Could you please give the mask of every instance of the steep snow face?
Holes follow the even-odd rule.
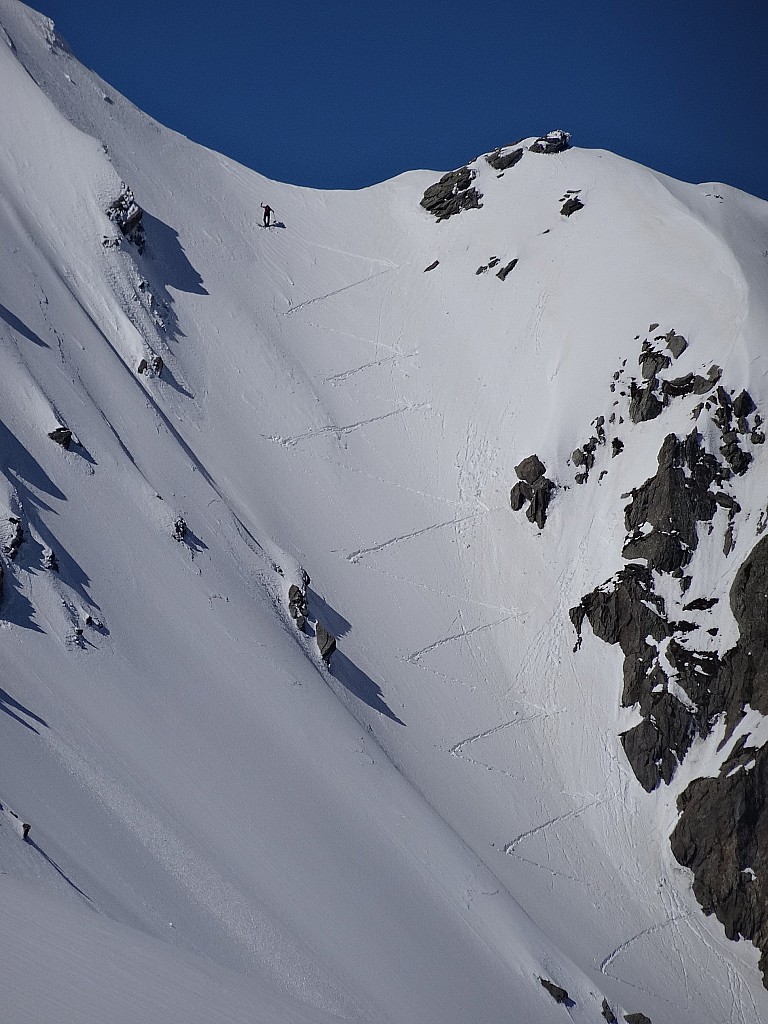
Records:
[[[75,975],[114,1019],[143,1017],[169,978],[168,1021],[257,1019],[386,1021],[559,1020],[563,1012],[537,979],[565,986],[573,1020],[594,1021],[603,1004],[660,1022],[761,1021],[768,1013],[754,947],[728,942],[718,921],[705,918],[669,846],[679,796],[693,779],[716,775],[746,731],[761,735],[758,702],[720,750],[725,722],[703,729],[651,793],[637,783],[620,736],[642,721],[643,701],[621,701],[622,655],[586,630],[580,650],[567,612],[626,565],[624,497],[655,475],[664,436],[698,429],[709,452],[721,443],[712,407],[690,418],[702,395],[664,393],[662,383],[720,370],[719,385],[768,409],[764,370],[768,205],[724,186],[686,186],[602,151],[531,152],[532,138],[472,162],[449,186],[478,196],[440,222],[419,203],[440,174],[417,171],[359,193],[319,192],[274,183],[159,126],[77,62],[46,20],[14,0],[0,0],[0,342],[2,349],[3,686],[0,863],[7,876],[0,942],[30,951],[23,962],[2,957],[14,993],[44,985],[35,1020],[88,1019],[64,975]],[[672,622],[685,601],[719,599],[695,613],[690,648],[724,654],[740,636],[727,595],[764,522],[765,465],[751,412],[748,471],[722,484],[733,503],[699,529],[685,597],[675,576],[648,569]],[[516,466],[535,451],[554,487],[542,530],[508,506]],[[663,408],[652,420],[629,416],[645,342],[670,363],[650,374]],[[691,703],[666,634],[648,660],[681,708]],[[143,243],[106,214],[121,196],[130,222],[130,189],[142,210]],[[83,968],[95,949],[139,978],[131,996],[111,972]],[[307,594],[303,633],[287,609],[290,584]],[[314,636],[318,622],[338,640],[326,667]],[[276,227],[260,228],[262,201],[276,210]],[[74,433],[68,450],[48,436],[61,426]],[[211,1006],[201,978],[213,978],[222,998]],[[688,343],[678,354],[663,346],[679,335]]]

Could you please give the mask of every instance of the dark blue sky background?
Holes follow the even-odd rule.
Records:
[[[768,134],[764,119],[768,90],[768,5],[762,0],[534,0],[455,0],[370,3],[363,0],[227,0],[223,2],[140,0],[117,4],[102,0],[30,0],[52,18],[79,58],[157,120],[275,179],[319,187],[358,188],[413,168],[450,169],[495,146],[557,127],[572,131],[574,145],[609,149],[686,181],[724,181],[768,199]]]

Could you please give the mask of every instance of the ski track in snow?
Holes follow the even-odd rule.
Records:
[[[398,359],[410,359],[418,356],[418,350],[408,353],[392,355],[379,360],[373,360],[355,368],[325,377],[323,382],[332,384],[335,386],[364,371],[383,367],[388,364],[393,364],[399,368]]]
[[[323,294],[303,301],[282,312],[282,316],[289,316],[300,310],[317,303],[341,294],[359,286],[371,282],[377,278],[389,273],[398,268],[394,266],[390,266],[383,270]]]
[[[344,425],[330,425],[309,430],[296,435],[285,437],[274,435],[261,435],[264,439],[281,445],[285,447],[294,447],[302,441],[330,434],[336,436],[339,440],[345,435],[356,431],[364,427],[387,420],[396,416],[430,407],[428,402],[406,405],[383,414]]]
[[[399,543],[423,536],[428,533],[475,519],[486,514],[486,509],[458,518],[454,518],[418,529],[370,546],[359,549],[347,556],[347,560],[352,563],[358,563],[368,554],[379,552]]]

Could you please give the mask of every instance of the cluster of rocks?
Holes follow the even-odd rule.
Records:
[[[123,236],[133,243],[141,254],[145,244],[145,236],[142,222],[143,210],[136,202],[132,190],[123,183],[120,195],[109,205],[106,211],[107,215],[119,228]]]
[[[499,256],[493,256],[489,258],[489,263],[479,266],[475,272],[476,276],[486,273],[489,269],[493,269],[501,262]]]
[[[310,583],[310,576],[302,570],[301,585],[291,584],[288,591],[288,610],[298,629],[303,632],[308,621],[309,611],[307,591]],[[336,650],[337,642],[336,637],[318,621],[315,621],[315,639],[321,657],[326,665],[330,665],[331,657]]]
[[[545,467],[537,455],[533,454],[525,459],[514,468],[519,481],[512,488],[510,494],[510,502],[513,511],[520,511],[528,503],[525,515],[541,529],[545,526],[548,508],[555,484],[545,476]]]
[[[522,157],[524,152],[524,148],[511,149],[506,152],[502,151],[510,147],[499,147],[491,153],[487,154],[485,158],[488,164],[495,170],[502,172],[516,165]]]
[[[594,467],[595,459],[595,452],[598,447],[606,444],[605,417],[600,415],[592,423],[595,433],[590,436],[589,440],[572,452],[571,459],[572,464],[579,470],[575,476],[576,483],[582,484],[587,481],[590,470]],[[619,454],[623,447],[623,443],[617,438],[613,438],[613,455]]]
[[[145,357],[141,359],[137,367],[137,373],[140,375],[152,373],[151,374],[159,377],[164,367],[164,361],[160,355],[156,354],[151,357],[149,363]]]
[[[529,148],[530,152],[548,154],[559,153],[569,148],[571,134],[562,130],[554,130],[537,139]]]
[[[184,541],[187,535],[188,529],[186,522],[180,515],[174,520],[172,534],[175,540],[180,543]]]
[[[558,1004],[571,1008],[576,1005],[566,989],[546,978],[539,976],[539,981],[541,985],[552,997]],[[605,998],[602,998],[601,1015],[608,1024],[618,1024],[618,1019]],[[624,1016],[625,1024],[652,1024],[652,1020],[642,1013],[632,1013]]]
[[[482,265],[476,269],[476,276],[486,273],[489,270],[495,269],[501,261],[498,256],[492,256],[489,260],[488,264]],[[496,275],[501,281],[504,281],[510,272],[514,269],[518,262],[518,258],[514,258],[497,272]]]
[[[444,220],[465,210],[480,208],[482,196],[472,184],[477,173],[466,165],[456,170],[443,175],[439,181],[426,189],[420,205],[440,221]]]
[[[636,423],[652,420],[660,415],[664,407],[673,399],[693,394],[704,395],[716,387],[722,375],[722,369],[714,364],[708,370],[706,376],[690,372],[674,379],[663,379],[659,375],[672,365],[673,360],[678,359],[688,347],[688,341],[672,330],[665,334],[656,335],[651,343],[647,338],[643,340],[638,361],[641,371],[641,381],[631,377],[629,384],[629,415],[631,420]],[[614,373],[614,381],[611,386],[612,392],[621,384],[622,370]],[[657,328],[659,324],[650,324],[649,332]]]
[[[707,409],[713,409],[712,420],[719,429],[721,436],[720,451],[732,472],[737,475],[743,475],[752,461],[751,453],[742,449],[739,444],[739,436],[748,436],[752,444],[759,445],[765,443],[765,433],[760,428],[763,421],[750,394],[744,390],[733,400],[724,387],[718,387],[716,393],[703,406]],[[753,424],[748,420],[754,413]]]

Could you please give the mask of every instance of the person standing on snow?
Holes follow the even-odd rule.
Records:
[[[269,227],[270,225],[271,216],[273,212],[270,206],[262,203],[261,206],[264,212],[263,215],[263,226]]]

